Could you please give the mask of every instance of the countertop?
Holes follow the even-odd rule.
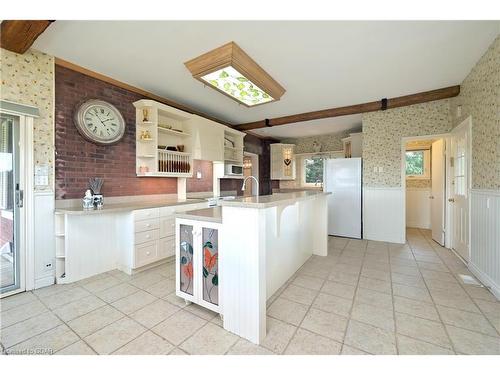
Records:
[[[82,206],[74,207],[56,208],[55,212],[59,214],[85,215],[102,214],[137,210],[160,207],[202,203],[207,201],[203,199],[186,199],[184,200],[174,199],[172,200],[154,200],[131,202],[108,204],[105,203],[102,209],[84,210]]]
[[[221,201],[220,206],[249,208],[267,208],[282,205],[292,204],[298,201],[313,199],[320,196],[332,194],[330,192],[316,191],[299,191],[301,192],[279,193],[268,195],[237,198],[233,200]]]
[[[175,214],[175,218],[181,218],[193,220],[204,221],[209,222],[222,223],[222,208],[218,206],[209,208],[193,210]]]

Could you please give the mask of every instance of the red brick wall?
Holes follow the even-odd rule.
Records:
[[[176,193],[177,187],[176,178],[136,178],[135,163],[135,109],[132,103],[144,97],[137,94],[85,75],[56,65],[55,70],[55,106],[56,118],[55,122],[56,172],[56,199],[82,198],[88,186],[88,177],[104,177],[103,196],[116,196]],[[109,146],[99,146],[87,141],[80,136],[73,122],[73,116],[75,109],[80,102],[92,98],[106,100],[118,108],[123,116],[126,123],[126,130],[124,138],[117,144]]]
[[[211,161],[199,160],[193,160],[193,178],[187,178],[186,185],[186,192],[213,192],[213,164]],[[201,172],[201,177],[199,180],[197,177],[197,172]]]

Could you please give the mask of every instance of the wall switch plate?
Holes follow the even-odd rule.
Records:
[[[375,166],[373,171],[376,173],[378,172],[378,167]]]
[[[383,172],[383,168],[381,165],[379,168],[379,173]]]
[[[197,179],[201,179],[202,177],[202,175],[200,171],[199,170],[196,174]]]

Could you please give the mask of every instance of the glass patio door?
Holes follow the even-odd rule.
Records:
[[[0,283],[0,294],[11,292],[20,288],[21,268],[19,252],[19,208],[22,207],[22,192],[19,188],[19,125],[16,117],[9,116],[2,114],[0,118]]]

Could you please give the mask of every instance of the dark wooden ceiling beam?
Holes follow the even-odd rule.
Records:
[[[45,30],[53,21],[47,20],[3,20],[0,25],[0,47],[16,53],[23,54],[30,48],[39,35],[41,35]]]
[[[443,99],[454,97],[460,93],[460,85],[448,87],[425,92],[371,102],[342,107],[333,108],[322,110],[298,114],[247,123],[233,126],[236,129],[242,131],[289,124],[294,123],[321,119],[349,115],[357,114],[395,108],[405,106]]]

